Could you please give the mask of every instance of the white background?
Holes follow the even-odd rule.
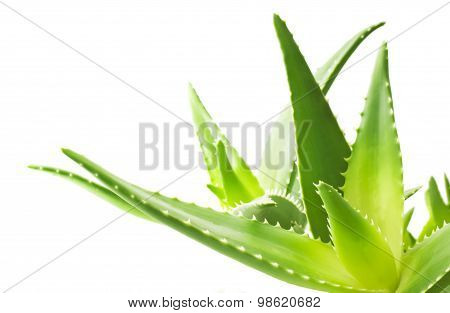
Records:
[[[382,40],[390,40],[390,67],[395,109],[404,162],[405,186],[425,185],[430,175],[436,175],[442,187],[442,174],[449,169],[450,144],[448,140],[450,104],[448,99],[450,5],[408,30],[411,26],[446,2],[442,1],[201,1],[113,1],[7,1],[7,4],[181,117],[191,121],[186,89],[190,80],[196,87],[208,109],[217,121],[262,122],[289,104],[289,93],[280,51],[272,25],[272,13],[277,12],[285,19],[312,69],[316,69],[346,40],[362,28],[383,20],[388,23],[363,43],[348,65],[356,62],[378,47]],[[138,165],[138,122],[177,123],[177,119],[0,3],[0,127],[1,141],[0,184],[2,199],[0,214],[0,289],[5,290],[122,213],[78,187],[53,177],[26,169],[31,162],[79,170],[59,152],[59,147],[69,147],[84,154],[125,178],[153,190],[159,189],[184,173],[176,169],[140,171]],[[52,310],[65,305],[67,309],[94,308],[117,312],[127,311],[126,299],[163,296],[213,296],[217,298],[250,297],[261,295],[311,295],[315,292],[282,283],[216,253],[162,226],[125,216],[1,296],[0,303],[11,312],[34,308]],[[329,94],[331,105],[348,137],[353,139],[375,58],[372,54],[341,75]],[[414,306],[437,304],[443,297],[424,296],[382,297],[383,301],[368,297],[322,295],[325,309],[334,310],[339,306],[357,310],[371,301],[370,309],[377,310],[382,306],[406,307],[407,301],[415,301]],[[207,172],[196,170],[166,189],[163,193],[203,204],[218,205],[204,186],[208,181]],[[411,224],[416,235],[427,218],[422,192],[407,204],[417,208]],[[240,137],[233,140],[239,148]],[[192,137],[185,144],[195,143]]]

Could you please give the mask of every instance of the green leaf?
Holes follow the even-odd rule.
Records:
[[[290,88],[296,134],[297,149],[299,165],[301,190],[312,234],[324,241],[330,241],[330,236],[327,226],[327,214],[321,208],[322,202],[315,189],[313,183],[325,182],[336,188],[342,187],[345,178],[340,174],[345,171],[347,166],[345,160],[350,154],[350,149],[322,92],[284,21],[275,14],[274,24],[283,54]]]
[[[224,203],[229,207],[233,207],[240,203],[244,202],[244,203],[252,201],[256,195],[252,194],[250,186],[245,185],[238,173],[235,172],[231,164],[223,141],[219,140],[216,150],[217,151],[218,165],[220,170],[223,192],[224,196]]]
[[[397,292],[425,292],[431,288],[441,290],[449,286],[445,284],[441,286],[439,282],[450,269],[450,224],[446,224],[443,228],[437,230],[430,237],[419,243],[407,252],[402,259],[402,264],[403,270],[401,274],[400,282],[398,287]]]
[[[189,85],[190,100],[194,122],[205,162],[207,166],[211,183],[208,187],[221,201],[225,206],[233,206],[237,203],[250,201],[263,195],[263,191],[258,181],[244,160],[241,158],[236,149],[232,147],[228,140],[206,110],[193,87]],[[233,193],[233,198],[227,198],[230,194],[226,192],[224,184],[227,183],[223,181],[224,175],[223,168],[224,164],[219,164],[219,156],[216,148],[221,141],[225,149],[228,154],[226,162],[230,163],[230,168],[228,172],[235,176],[242,188],[242,193]],[[223,155],[220,161],[225,161]],[[225,176],[230,176],[225,173]]]
[[[293,165],[296,159],[295,139],[295,134],[292,125],[292,109],[290,108],[281,112],[276,122],[272,127],[264,148],[264,153],[257,174],[258,179],[264,190],[277,190],[281,191],[286,190],[290,180],[293,169]]]
[[[440,193],[435,179],[431,176],[428,189],[425,194],[426,203],[430,215],[429,219],[427,223],[424,227],[419,237],[419,241],[423,240],[424,237],[428,236],[436,229],[442,227],[446,223],[450,222],[450,208],[444,201]]]
[[[349,272],[357,279],[369,289],[379,289],[389,291],[394,291],[397,283],[397,272],[394,258],[387,242],[373,221],[363,216],[353,208],[349,204],[334,188],[329,185],[321,182],[318,186],[318,190],[328,213],[333,243],[339,258]]]
[[[344,196],[351,206],[372,218],[379,227],[388,240],[392,252],[395,258],[399,260],[402,249],[402,218],[404,202],[402,163],[400,148],[395,124],[388,70],[388,56],[387,45],[383,44],[379,51],[359,130],[348,165],[348,169],[345,175],[345,184],[343,188]]]
[[[448,175],[444,175],[445,187],[447,198],[448,203],[450,203],[450,183],[447,176]]]
[[[129,204],[110,190],[107,188],[83,177],[74,173],[62,169],[46,166],[30,165],[29,168],[49,173],[63,178],[71,182],[76,184],[85,189],[91,192],[106,201],[112,204],[122,210],[135,216],[151,221],[155,222],[156,220],[149,216],[141,212]]]
[[[382,22],[364,29],[355,35],[342,46],[322,67],[317,70],[315,77],[324,94],[326,94],[341,70],[347,61],[354,52],[363,41],[374,31],[386,23]]]
[[[286,195],[293,194],[291,195],[296,196],[300,197],[300,192],[299,173],[298,167],[296,162],[294,160],[292,167],[291,173],[289,179],[289,183],[285,190]]]
[[[293,112],[291,107],[283,110],[277,120],[276,126],[271,131],[267,140],[266,145],[262,159],[260,170],[257,174],[258,179],[265,190],[284,190],[288,181],[289,181],[293,172],[292,166],[296,158],[295,143],[292,142],[295,135],[291,126],[293,125]],[[374,31],[383,25],[384,22],[363,29],[349,40],[337,51],[333,55],[316,73],[315,77],[318,84],[322,88],[322,92],[326,94],[347,61],[362,42]]]
[[[144,213],[185,235],[219,252],[247,265],[286,282],[309,288],[326,291],[369,291],[360,285],[345,269],[340,263],[332,246],[291,231],[254,221],[225,212],[221,212],[187,203],[155,193],[150,192],[128,183],[107,171],[83,156],[65,148],[64,153],[91,173],[123,199]]]
[[[403,219],[403,251],[407,251],[409,248],[413,247],[416,241],[416,240],[412,234],[408,231],[408,227],[414,212],[414,208],[412,208],[404,214]]]
[[[411,197],[419,191],[422,187],[423,186],[419,186],[405,190],[404,195],[405,200],[409,199]]]
[[[450,272],[447,272],[442,278],[429,289],[425,292],[430,293],[450,293]]]
[[[300,234],[304,233],[307,221],[306,216],[303,212],[303,209],[301,203],[292,197],[274,194],[268,194],[259,199],[254,200],[254,201],[240,206],[235,209],[233,213],[241,214],[247,218],[252,219],[254,218],[260,222],[264,222],[274,226],[278,225],[284,229],[288,230],[292,230]]]

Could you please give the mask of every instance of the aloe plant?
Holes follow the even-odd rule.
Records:
[[[29,168],[48,172],[72,181],[130,214],[166,225],[221,253],[280,280],[300,286],[328,292],[450,292],[450,247],[449,204],[444,202],[433,177],[426,192],[426,201],[430,214],[430,219],[417,239],[407,230],[414,210],[404,212],[406,199],[418,191],[421,187],[405,190],[403,184],[402,160],[395,122],[392,96],[388,70],[388,47],[384,43],[379,51],[356,140],[352,145],[348,144],[324,95],[328,91],[339,72],[361,42],[383,23],[367,28],[350,39],[317,73],[313,75],[284,21],[275,14],[274,23],[284,59],[291,96],[292,107],[282,113],[281,122],[286,127],[292,120],[295,126],[296,149],[285,157],[282,169],[272,169],[262,166],[256,176],[209,115],[193,87],[189,88],[194,121],[210,179],[208,189],[217,195],[221,208],[207,208],[143,189],[114,175],[82,155],[65,148],[62,152],[93,175],[98,183],[61,169],[34,165]],[[272,135],[268,141],[271,150],[264,157],[279,156],[276,152],[288,150],[288,139],[278,141]],[[450,199],[450,184],[445,177],[446,194]],[[310,123],[307,133],[303,129],[305,122]]]

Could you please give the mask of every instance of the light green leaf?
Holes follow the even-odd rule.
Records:
[[[303,212],[303,208],[300,202],[289,196],[274,194],[268,194],[260,198],[253,201],[254,202],[247,203],[238,207],[234,210],[234,213],[241,214],[247,218],[252,219],[254,218],[260,222],[265,222],[273,226],[278,225],[284,229],[291,230],[291,229],[300,234],[304,233],[307,221],[306,216]]]
[[[264,193],[258,181],[244,160],[241,158],[236,149],[232,147],[228,140],[206,110],[193,87],[189,85],[190,100],[194,123],[196,127],[198,137],[203,154],[204,160],[209,172],[211,184],[207,186],[221,201],[225,206],[233,206],[237,203],[250,201],[263,195]],[[223,165],[219,164],[219,156],[217,152],[217,146],[221,141],[227,153],[227,158],[231,169],[224,174],[234,175],[242,188],[242,193],[233,193],[233,198],[227,198],[230,194],[226,192],[223,179],[224,175],[223,169]]]
[[[345,175],[345,184],[343,188],[344,196],[351,206],[368,215],[380,227],[382,232],[387,238],[395,259],[399,259],[402,251],[402,233],[403,223],[402,219],[404,200],[403,178],[401,153],[395,124],[388,70],[388,56],[387,45],[383,44],[379,51],[359,130],[348,165],[348,169]]]
[[[115,176],[83,156],[65,148],[64,153],[91,173],[123,199],[144,213],[185,235],[225,255],[272,276],[287,282],[301,286],[326,291],[367,291],[345,269],[340,263],[332,246],[299,234],[255,221],[191,204],[144,190]]]
[[[238,173],[235,172],[231,164],[223,141],[219,140],[216,150],[217,151],[218,165],[220,170],[223,192],[224,196],[225,194],[224,203],[229,207],[233,207],[240,203],[245,202],[243,203],[249,202],[255,199],[256,194],[253,194],[251,186],[245,184],[242,180]]]
[[[447,198],[448,203],[450,204],[450,183],[448,179],[447,175],[444,175],[445,187]]]
[[[428,189],[425,194],[425,198],[427,206],[429,213],[429,219],[419,236],[419,241],[423,240],[424,237],[428,236],[436,229],[442,227],[446,223],[450,222],[450,206],[445,203],[440,193],[435,179],[431,176]]]
[[[355,35],[342,46],[322,67],[317,70],[315,77],[324,94],[326,94],[341,70],[347,61],[354,52],[363,41],[374,31],[386,23],[382,22],[364,29]]]
[[[322,202],[315,189],[313,183],[325,182],[336,188],[342,187],[345,178],[340,174],[345,171],[347,166],[345,160],[350,154],[350,149],[322,92],[284,21],[275,14],[274,24],[283,54],[291,93],[291,98],[294,115],[294,120],[296,131],[296,137],[301,190],[311,231],[315,237],[319,237],[324,241],[330,241],[327,225],[327,214],[321,208]]]
[[[63,178],[73,183],[74,183],[87,190],[124,211],[135,216],[151,221],[155,222],[156,220],[149,216],[141,212],[129,204],[121,198],[107,188],[83,177],[74,173],[65,170],[52,167],[44,166],[30,165],[29,168],[49,173]]]
[[[352,207],[349,204],[334,188],[329,185],[321,182],[318,186],[318,190],[328,213],[333,243],[339,258],[349,272],[357,279],[369,289],[379,289],[389,291],[394,291],[397,283],[397,274],[395,262],[388,244],[379,230],[372,220],[364,217]]]
[[[292,109],[288,108],[281,112],[277,120],[270,129],[270,133],[265,145],[263,154],[257,174],[258,179],[264,190],[286,190],[290,180],[297,153],[295,147],[295,133],[293,126]]]
[[[416,240],[412,234],[408,231],[408,227],[414,212],[414,208],[412,208],[403,215],[403,251],[406,251],[415,244]]]
[[[411,197],[417,193],[422,187],[423,186],[419,186],[405,190],[404,195],[405,200],[409,199]]]
[[[265,190],[284,190],[288,181],[290,181],[292,170],[292,165],[296,158],[295,139],[295,134],[291,126],[293,125],[293,115],[292,106],[283,110],[278,119],[267,140],[266,145],[262,159],[260,170],[257,174],[258,179]],[[356,34],[349,40],[337,51],[333,55],[316,73],[315,77],[318,84],[322,88],[322,92],[326,94],[347,61],[362,42],[374,31],[383,25],[383,22],[364,29]]]
[[[407,252],[402,259],[402,271],[400,281],[397,292],[425,292],[431,288],[440,290],[445,289],[448,285],[439,285],[439,282],[450,269],[450,224],[446,224],[443,228],[436,230],[431,236],[418,244]]]

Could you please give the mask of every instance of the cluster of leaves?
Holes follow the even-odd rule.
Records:
[[[96,177],[101,183],[93,182],[73,173],[51,167],[35,166],[30,167],[55,174],[80,185],[130,214],[166,225],[236,260],[286,282],[309,288],[331,292],[450,292],[450,225],[450,205],[445,203],[433,177],[426,192],[426,200],[430,213],[430,218],[417,240],[407,229],[413,210],[403,214],[406,200],[420,188],[404,191],[401,154],[395,125],[392,96],[389,79],[387,45],[383,44],[379,51],[356,140],[352,146],[348,144],[337,122],[325,96],[347,61],[363,40],[384,23],[374,25],[358,33],[347,42],[313,75],[284,21],[275,14],[274,24],[284,58],[291,95],[292,106],[282,112],[279,119],[287,132],[292,121],[295,126],[294,138],[298,149],[292,149],[289,136],[270,136],[263,159],[285,158],[276,164],[286,165],[276,169],[267,167],[264,161],[256,176],[207,112],[195,90],[190,86],[190,100],[198,136],[210,177],[209,190],[215,194],[223,207],[218,211],[151,192],[122,180],[80,154],[64,148],[64,153]],[[446,194],[450,199],[450,184],[445,177]],[[302,126],[309,124],[307,131]]]

